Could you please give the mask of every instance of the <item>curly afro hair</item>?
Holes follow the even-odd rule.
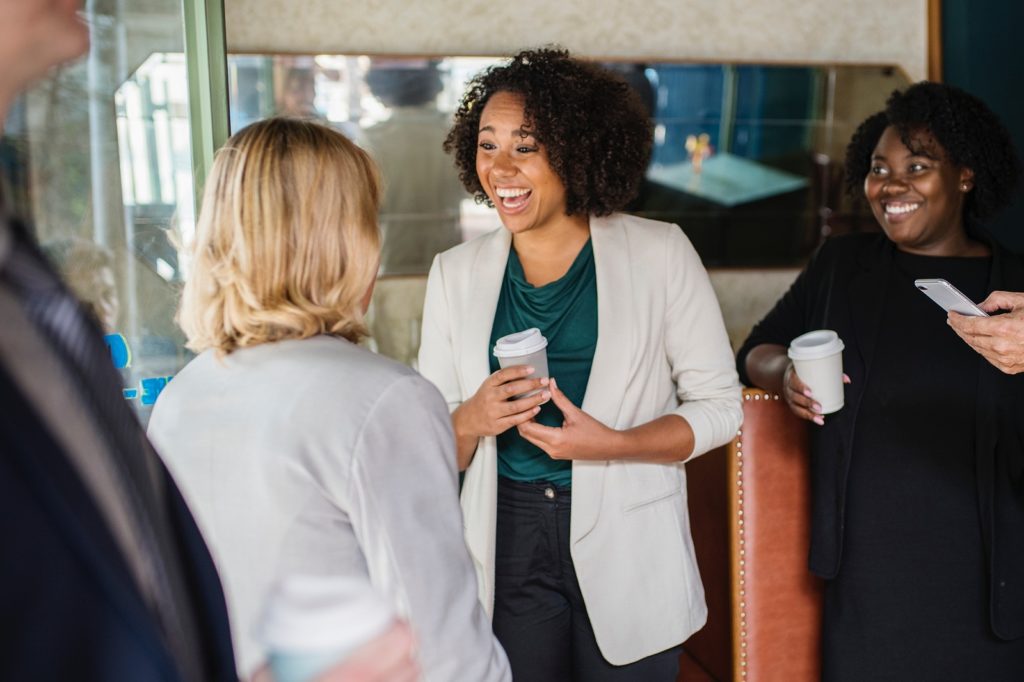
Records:
[[[475,166],[481,113],[490,98],[497,92],[516,93],[524,98],[524,126],[546,149],[551,167],[566,188],[566,214],[603,216],[622,208],[636,196],[649,159],[652,141],[652,126],[639,96],[619,77],[595,65],[570,57],[568,51],[547,48],[519,52],[509,63],[489,68],[470,81],[444,145],[445,152],[452,153],[462,183],[478,202],[493,206],[482,187]]]
[[[851,195],[861,196],[865,178],[870,170],[872,153],[885,129],[894,125],[908,149],[913,147],[912,139],[916,133],[925,132],[944,150],[946,158],[956,167],[971,169],[974,173],[974,187],[966,196],[964,210],[966,218],[972,222],[982,221],[992,216],[1009,203],[1019,181],[1021,169],[1010,134],[994,113],[978,98],[956,87],[922,80],[902,92],[894,91],[888,98],[885,109],[869,117],[857,128],[846,150],[845,169],[847,189]]]

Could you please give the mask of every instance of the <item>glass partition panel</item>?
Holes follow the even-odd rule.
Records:
[[[845,146],[859,122],[882,107],[890,91],[909,84],[902,72],[890,67],[605,62],[631,84],[647,105],[654,127],[654,147],[647,176],[629,212],[676,223],[686,232],[708,267],[798,267],[828,233],[877,229],[869,211],[843,193],[841,168]],[[229,55],[230,110],[233,131],[258,118],[279,114],[318,118],[340,130],[371,151],[381,166],[386,189],[381,218],[384,241],[381,268],[371,319],[374,340],[380,352],[413,364],[417,348],[424,279],[435,253],[501,225],[494,210],[474,203],[461,187],[450,159],[440,147],[468,79],[499,59],[471,57],[400,58],[363,55]]]
[[[474,73],[499,60],[474,58],[425,59],[388,59],[343,55],[293,56],[229,55],[230,118],[233,132],[253,121],[277,114],[319,119],[335,127],[372,152],[381,167],[385,187],[381,218],[384,241],[381,275],[425,275],[435,254],[498,225],[495,213],[477,206],[463,189],[450,159],[440,148],[466,83]]]
[[[194,199],[181,0],[99,1],[86,3],[92,46],[88,57],[62,69],[18,101],[5,123],[0,154],[10,186],[4,188],[5,204],[30,228],[73,289],[93,311],[105,330],[113,361],[123,374],[125,399],[130,401],[144,423],[161,389],[190,356],[173,318],[185,264],[178,248],[189,240],[194,228]]]
[[[823,235],[835,230],[873,229],[869,215],[845,198],[839,190],[843,149],[858,122],[881,107],[890,91],[909,84],[902,72],[890,67],[643,63],[605,63],[636,88],[649,109],[655,128],[655,143],[647,178],[630,211],[679,224],[689,235],[708,266],[791,266],[801,264]],[[435,253],[497,225],[495,214],[474,204],[459,187],[451,162],[439,148],[468,78],[499,59],[471,57],[385,58],[360,55],[229,55],[232,129],[273,114],[319,118],[335,126],[375,154],[382,168],[387,190],[381,219],[386,240],[381,275],[425,274]]]

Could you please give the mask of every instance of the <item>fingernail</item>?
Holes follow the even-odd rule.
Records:
[[[819,426],[823,426],[824,424],[824,418],[820,415],[818,415],[813,418],[814,423],[818,424]]]
[[[822,411],[821,405],[818,403],[813,403],[813,408],[815,412],[821,413]]]
[[[548,385],[549,381],[550,380],[546,377],[542,377],[540,380],[542,386],[544,386]]]
[[[550,393],[547,391],[543,391],[541,394],[542,397],[546,400],[548,400],[550,397]]]
[[[527,374],[531,374],[535,371],[533,367],[531,366],[527,366],[523,369]]]
[[[809,390],[811,389],[806,389],[803,391],[803,395],[804,395],[807,397],[812,397],[812,392]]]

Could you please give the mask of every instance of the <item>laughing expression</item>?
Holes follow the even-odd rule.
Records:
[[[496,208],[505,227],[514,234],[546,228],[565,218],[566,204],[565,186],[550,165],[545,148],[525,126],[523,97],[509,92],[499,92],[491,96],[481,114],[476,160],[476,171],[483,189]]]
[[[904,144],[897,129],[891,126],[884,131],[872,153],[871,167],[864,181],[864,191],[875,217],[889,238],[900,250],[921,255],[957,255],[966,238],[963,220],[964,195],[973,187],[973,171],[956,167],[949,161],[946,153],[927,132],[918,132],[910,137],[911,149]]]

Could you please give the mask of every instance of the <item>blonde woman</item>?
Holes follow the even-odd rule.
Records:
[[[255,631],[265,597],[276,579],[289,574],[366,576],[408,620],[419,643],[420,664],[426,680],[508,680],[507,663],[478,604],[472,566],[462,538],[452,431],[445,403],[433,387],[413,371],[355,345],[365,331],[363,317],[371,295],[379,256],[377,170],[368,156],[339,133],[312,122],[270,118],[238,132],[219,153],[207,184],[199,221],[193,272],[185,288],[179,317],[196,357],[161,394],[151,418],[150,433],[184,492],[211,547],[225,586],[240,673],[249,675],[265,657]]]

